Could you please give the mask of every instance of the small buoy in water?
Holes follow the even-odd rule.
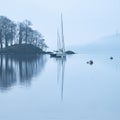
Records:
[[[93,63],[92,59],[91,61],[90,59],[90,65],[94,64]]]
[[[110,57],[111,60],[113,60],[113,57]]]
[[[89,64],[88,60],[86,63]]]
[[[88,64],[92,65],[93,64],[93,60],[89,60],[91,61],[87,61],[87,65]]]

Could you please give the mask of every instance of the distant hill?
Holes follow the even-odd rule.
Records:
[[[116,51],[114,52],[119,51],[120,51],[120,34],[115,34],[117,35],[114,35],[103,37],[99,39],[95,42],[87,45],[81,46],[79,46],[73,47],[73,50],[77,52],[105,52]]]

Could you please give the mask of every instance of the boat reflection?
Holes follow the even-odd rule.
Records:
[[[62,57],[64,58],[56,58],[57,64],[57,82],[61,90],[61,99],[63,102],[63,98],[64,94],[63,96],[64,90],[64,78],[65,66],[66,58]]]
[[[7,90],[14,86],[14,85],[19,84],[23,85],[28,86],[31,84],[32,78],[42,71],[45,65],[46,61],[47,60],[45,55],[33,56],[21,56],[9,55],[11,56],[7,55],[1,55],[0,58],[0,90],[3,91]]]

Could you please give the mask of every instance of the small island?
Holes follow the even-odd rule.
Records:
[[[14,44],[14,45],[6,47],[7,48],[0,49],[0,54],[4,54],[9,55],[13,54],[16,55],[28,55],[41,54],[45,54],[46,52],[41,49],[40,48],[35,46],[31,44]]]
[[[25,20],[22,22],[17,22],[17,23],[4,16],[0,16],[0,54],[17,54],[15,55],[24,54],[32,54],[41,53],[45,53],[44,51],[46,50],[47,46],[45,42],[45,40],[42,35],[39,31],[35,30],[32,28],[32,24],[29,20]]]

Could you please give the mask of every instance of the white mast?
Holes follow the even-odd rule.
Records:
[[[63,21],[62,12],[61,14],[61,32],[62,44],[63,53],[65,53],[65,46],[64,39],[63,26]]]
[[[60,40],[59,29],[57,29],[57,46],[58,52],[61,48],[61,44]]]

